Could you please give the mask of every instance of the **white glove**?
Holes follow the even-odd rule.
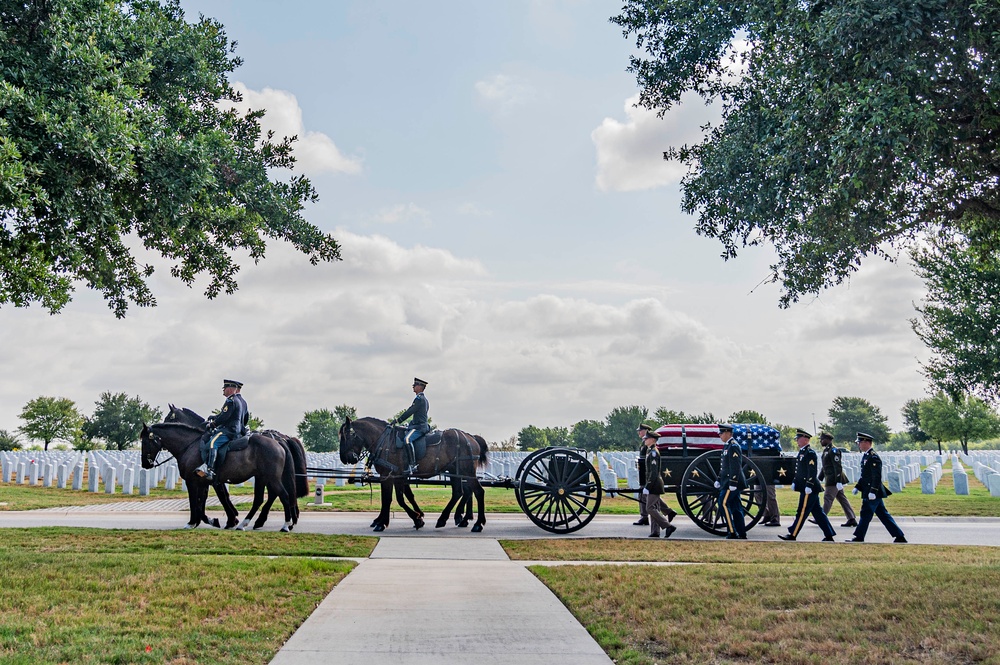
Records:
[[[737,491],[737,486],[730,485],[729,488],[729,490],[734,492]]]
[[[868,496],[868,500],[870,500],[872,501],[876,499],[876,495],[873,493],[869,493]]]
[[[796,491],[796,488],[795,483],[791,483],[790,487],[792,491]]]
[[[648,488],[643,488],[642,494],[644,495],[648,495],[649,493],[649,492]]]
[[[843,483],[837,483],[836,486],[838,491],[842,491],[844,487]]]
[[[812,488],[808,486],[806,486],[804,490],[804,491],[806,495],[810,495],[812,492]]]
[[[719,481],[715,481],[714,483],[714,487],[718,490],[721,486]]]
[[[852,490],[852,494],[856,495],[859,493],[859,489],[857,487]]]

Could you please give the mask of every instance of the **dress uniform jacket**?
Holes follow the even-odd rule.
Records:
[[[650,494],[658,495],[662,495],[664,491],[664,484],[662,474],[662,457],[654,444],[646,452],[645,462],[646,468],[646,482],[644,487],[648,490]]]
[[[795,490],[803,493],[806,487],[810,487],[813,492],[818,492],[822,489],[817,478],[817,462],[818,458],[816,453],[808,444],[799,450],[796,460],[795,471],[793,481]]]
[[[731,438],[723,449],[720,465],[720,476],[719,481],[722,486],[735,486],[741,490],[748,487],[743,468],[743,455],[741,447],[735,440]]]
[[[823,468],[821,476],[826,486],[833,486],[839,483],[845,483],[847,479],[842,467],[842,451],[833,445],[824,447],[822,458]]]
[[[412,404],[397,420],[401,422],[412,416],[412,420],[408,425],[408,429],[417,430],[425,433],[430,431],[428,419],[429,403],[423,392],[416,394]]]
[[[875,494],[876,498],[884,498],[889,495],[882,482],[882,463],[880,457],[873,449],[870,449],[862,455],[861,470],[861,474],[856,487],[866,500],[869,493]]]
[[[247,403],[238,392],[227,398],[219,414],[212,417],[211,422],[213,430],[222,433],[231,440],[238,438],[242,435],[248,421],[249,415]]]

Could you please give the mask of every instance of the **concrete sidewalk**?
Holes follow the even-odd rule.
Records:
[[[510,561],[495,539],[462,538],[435,539],[398,537],[381,539],[369,559],[361,563],[331,592],[274,657],[272,665],[363,662],[367,665],[519,664],[526,665],[571,662],[575,665],[610,665],[612,661],[558,599],[521,564]]]

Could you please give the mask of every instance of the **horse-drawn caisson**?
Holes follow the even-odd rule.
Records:
[[[356,464],[364,460],[370,472],[364,479],[382,483],[382,512],[373,525],[379,532],[387,526],[393,490],[418,529],[424,525],[419,507],[406,505],[402,497],[409,484],[451,485],[452,496],[436,525],[444,526],[459,499],[470,500],[473,493],[478,503],[478,519],[473,529],[480,532],[485,522],[482,487],[512,488],[521,509],[536,526],[553,533],[568,534],[583,528],[594,518],[600,507],[603,494],[628,496],[641,492],[641,488],[602,488],[599,475],[584,451],[566,448],[545,448],[533,452],[523,459],[513,477],[479,478],[476,471],[487,462],[487,445],[481,438],[456,430],[448,430],[429,437],[415,474],[407,474],[405,454],[395,444],[400,429],[373,417],[345,422],[340,431],[340,456],[343,463]],[[678,503],[695,524],[714,535],[726,535],[725,517],[719,506],[717,484],[722,446],[718,425],[680,424],[659,427],[657,447],[661,454],[665,490],[676,493]],[[781,455],[778,431],[765,425],[733,425],[733,436],[744,452],[742,462],[748,486],[739,493],[749,530],[761,520],[768,485],[790,483],[796,460]],[[309,475],[316,477],[344,477],[344,471],[309,467]]]

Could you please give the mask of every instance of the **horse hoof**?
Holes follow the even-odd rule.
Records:
[[[423,519],[417,518],[419,519],[415,520],[414,526],[416,530],[418,530],[425,526],[425,523]]]
[[[370,524],[370,528],[372,528],[376,527],[379,523],[377,519],[376,519]]]
[[[246,527],[241,525],[239,525],[235,527],[235,530],[240,531],[242,531],[241,532],[246,530]]]
[[[468,520],[463,520],[460,522],[456,523],[456,527],[461,528],[467,528],[469,524]]]
[[[385,530],[385,525],[380,524],[376,524],[374,528],[373,529],[374,532],[381,532]]]
[[[254,525],[252,528],[253,531],[260,530],[262,527],[262,525]]]
[[[483,530],[483,525],[479,524],[477,524],[472,527],[471,532],[476,533],[482,532]]]
[[[442,528],[447,525],[447,520],[438,520],[437,524],[436,522],[435,528]]]
[[[183,529],[194,529],[198,527],[199,526],[198,522],[193,524],[186,524]]]
[[[212,518],[210,525],[216,528],[221,528],[221,524],[219,520],[216,518]]]
[[[290,527],[284,526],[280,529],[280,532],[287,533],[291,531]]]

